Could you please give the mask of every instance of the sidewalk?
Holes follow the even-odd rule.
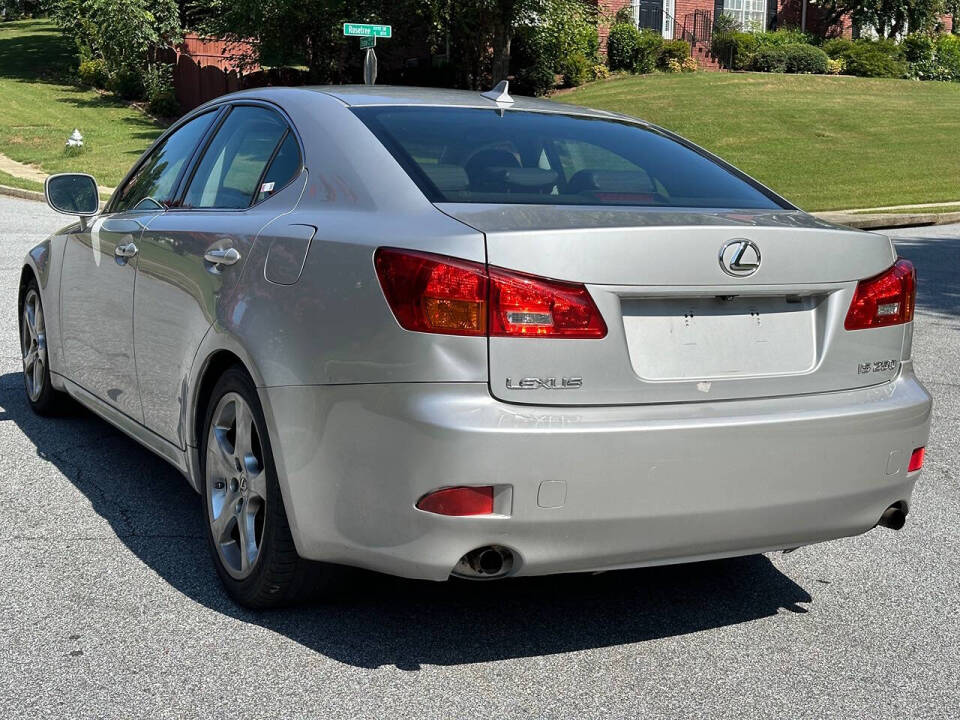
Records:
[[[17,178],[43,185],[49,174],[34,166],[18,162],[0,153],[0,171]],[[18,188],[13,188],[0,184],[0,194],[10,195],[27,199],[44,200],[42,191],[37,191]],[[114,192],[114,188],[103,186],[98,186],[99,194],[109,196]]]

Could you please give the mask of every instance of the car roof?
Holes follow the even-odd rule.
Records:
[[[269,87],[253,89],[233,94],[239,96],[255,94],[266,99],[274,92],[288,94],[292,91],[304,93],[320,93],[333,97],[349,107],[376,106],[430,106],[504,109],[556,113],[611,119],[624,119],[645,124],[642,120],[616,113],[535,98],[513,95],[514,103],[499,103],[476,91],[472,91],[402,86],[328,85],[329,86]]]

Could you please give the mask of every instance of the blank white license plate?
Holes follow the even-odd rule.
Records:
[[[784,297],[738,298],[733,299],[705,298],[669,299],[639,299],[623,301],[623,318],[631,363],[636,374],[647,380],[682,380],[798,374],[812,370],[816,361],[816,299],[811,297],[788,300]]]

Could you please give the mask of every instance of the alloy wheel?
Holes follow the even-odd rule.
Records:
[[[223,566],[231,576],[240,580],[250,575],[262,550],[264,522],[267,499],[266,476],[262,445],[254,417],[249,405],[238,393],[230,392],[221,398],[214,412],[207,439],[205,468],[207,515],[214,543]]]
[[[47,351],[44,316],[39,295],[36,289],[30,289],[23,302],[23,314],[21,326],[21,342],[24,378],[27,394],[32,402],[37,402],[42,395],[46,381]]]

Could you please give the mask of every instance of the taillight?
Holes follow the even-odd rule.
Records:
[[[421,497],[416,504],[417,508],[424,511],[447,516],[464,516],[487,515],[492,514],[494,510],[494,488],[491,486],[467,487],[453,487],[436,490]]]
[[[488,270],[483,264],[420,252],[381,248],[375,254],[375,266],[385,296],[400,325],[405,329],[423,332],[459,335],[513,337],[602,338],[607,332],[605,322],[584,285],[552,280],[492,267]]]
[[[604,321],[586,288],[581,285],[545,279],[492,267],[489,272],[490,282],[490,336],[526,336],[580,338],[605,338],[607,329]]]
[[[488,279],[482,264],[423,253],[382,248],[375,253],[375,266],[386,298],[400,325],[409,330],[456,335],[486,335]]]
[[[913,265],[909,261],[900,259],[888,270],[873,278],[861,281],[857,287],[845,321],[845,330],[857,330],[887,326],[911,322],[913,318],[916,292],[916,272]]]

